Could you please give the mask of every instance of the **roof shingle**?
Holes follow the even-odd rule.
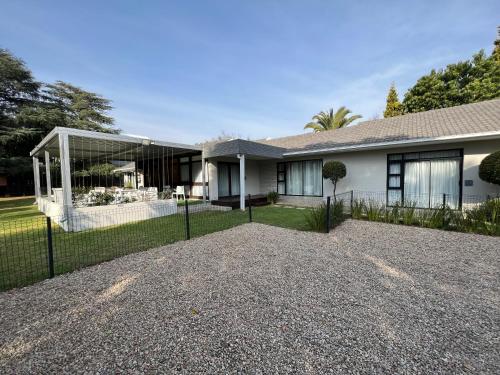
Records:
[[[311,133],[259,141],[266,144],[284,148],[290,152],[311,151],[330,148],[372,144],[408,140],[408,141],[438,137],[466,135],[495,131],[500,131],[500,98],[476,103],[410,114],[385,119],[366,121],[344,128],[316,133]]]

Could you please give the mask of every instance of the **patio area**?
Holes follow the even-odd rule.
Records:
[[[143,219],[176,214],[176,203],[172,198],[179,195],[183,198],[195,196],[204,200],[207,196],[207,185],[205,175],[205,166],[200,147],[151,139],[143,137],[102,133],[75,129],[55,127],[32,151],[35,188],[35,194],[39,209],[68,231],[76,231],[89,227],[103,227],[116,224],[101,206],[113,206],[114,212],[133,209]],[[82,227],[72,227],[70,218],[80,219],[98,215],[98,219],[87,223]]]
[[[499,257],[500,242],[498,238],[377,223],[349,220],[329,234],[303,232],[253,223],[121,258],[0,295],[0,331],[0,373],[95,372],[107,373],[126,372],[287,372],[310,373],[340,372],[373,373],[494,373],[500,372],[498,344],[500,305]]]

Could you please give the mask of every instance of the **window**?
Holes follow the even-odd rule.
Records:
[[[188,182],[190,181],[189,176],[189,164],[181,164],[180,167],[180,178],[181,182]]]
[[[418,152],[388,155],[387,180],[387,204],[392,205],[398,203],[413,204],[421,208],[432,208],[441,205],[444,197],[451,208],[458,208],[461,203],[461,170],[463,154],[462,150],[446,150],[440,151]]]
[[[187,184],[185,185],[191,184],[191,157],[187,156],[189,157],[181,157],[177,160],[179,160],[179,177],[180,181],[178,181],[182,184]]]
[[[282,163],[278,163],[277,168],[277,190],[279,194],[286,195],[322,196],[322,160],[309,160],[305,161],[295,161]]]

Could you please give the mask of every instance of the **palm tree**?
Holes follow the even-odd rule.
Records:
[[[344,127],[363,116],[358,115],[354,115],[349,117],[345,117],[352,112],[342,105],[334,114],[333,108],[326,112],[322,111],[314,116],[312,117],[313,121],[305,125],[303,129],[311,129],[315,132],[318,132],[336,129]]]

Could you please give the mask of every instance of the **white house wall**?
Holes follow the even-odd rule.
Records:
[[[312,155],[301,157],[287,158],[286,161],[316,159],[322,159],[324,163],[331,160],[340,160],[346,165],[347,171],[346,177],[338,182],[337,193],[347,192],[353,190],[371,192],[385,192],[387,175],[387,154],[420,151],[426,151],[450,149],[464,149],[463,174],[463,185],[465,180],[473,180],[473,186],[463,186],[463,195],[475,195],[484,196],[488,194],[500,194],[500,187],[482,181],[478,175],[478,168],[481,161],[489,154],[500,149],[500,140],[493,140],[489,141],[481,141],[431,145],[415,147],[397,148],[322,155]],[[277,176],[276,161],[258,161],[260,184],[260,193],[264,194],[270,191],[277,191]],[[294,204],[300,204],[301,200],[305,204],[316,203],[318,199],[313,197],[299,197],[281,196],[283,201]],[[329,180],[323,180],[323,195],[328,196],[333,194],[333,186]]]
[[[246,194],[250,194],[255,195],[261,193],[260,186],[260,176],[259,165],[258,161],[254,160],[247,160],[245,161],[246,177],[245,183],[246,187]]]
[[[345,178],[339,181],[337,188],[337,193],[340,193],[352,190],[376,192],[386,192],[387,166],[387,154],[400,153],[419,151],[426,151],[452,149],[464,149],[463,181],[468,180],[473,180],[473,187],[463,186],[463,195],[483,195],[500,193],[500,188],[495,185],[486,183],[478,178],[478,167],[483,158],[496,150],[500,150],[500,141],[479,141],[477,142],[470,142],[402,148],[356,152],[337,154],[332,154],[323,156],[323,162],[334,160],[342,161],[346,165],[347,173]],[[324,196],[331,195],[333,191],[333,184],[328,180],[323,181]]]
[[[259,169],[259,189],[261,194],[266,194],[272,191],[277,191],[277,171],[276,162],[271,160],[266,160],[264,161],[259,161],[258,165]]]
[[[472,142],[464,144],[464,155],[463,176],[463,180],[473,180],[473,186],[463,186],[463,195],[471,195],[500,194],[500,186],[488,183],[481,180],[478,176],[479,166],[481,162],[485,157],[494,152],[500,150],[500,140],[495,141],[481,142]]]

